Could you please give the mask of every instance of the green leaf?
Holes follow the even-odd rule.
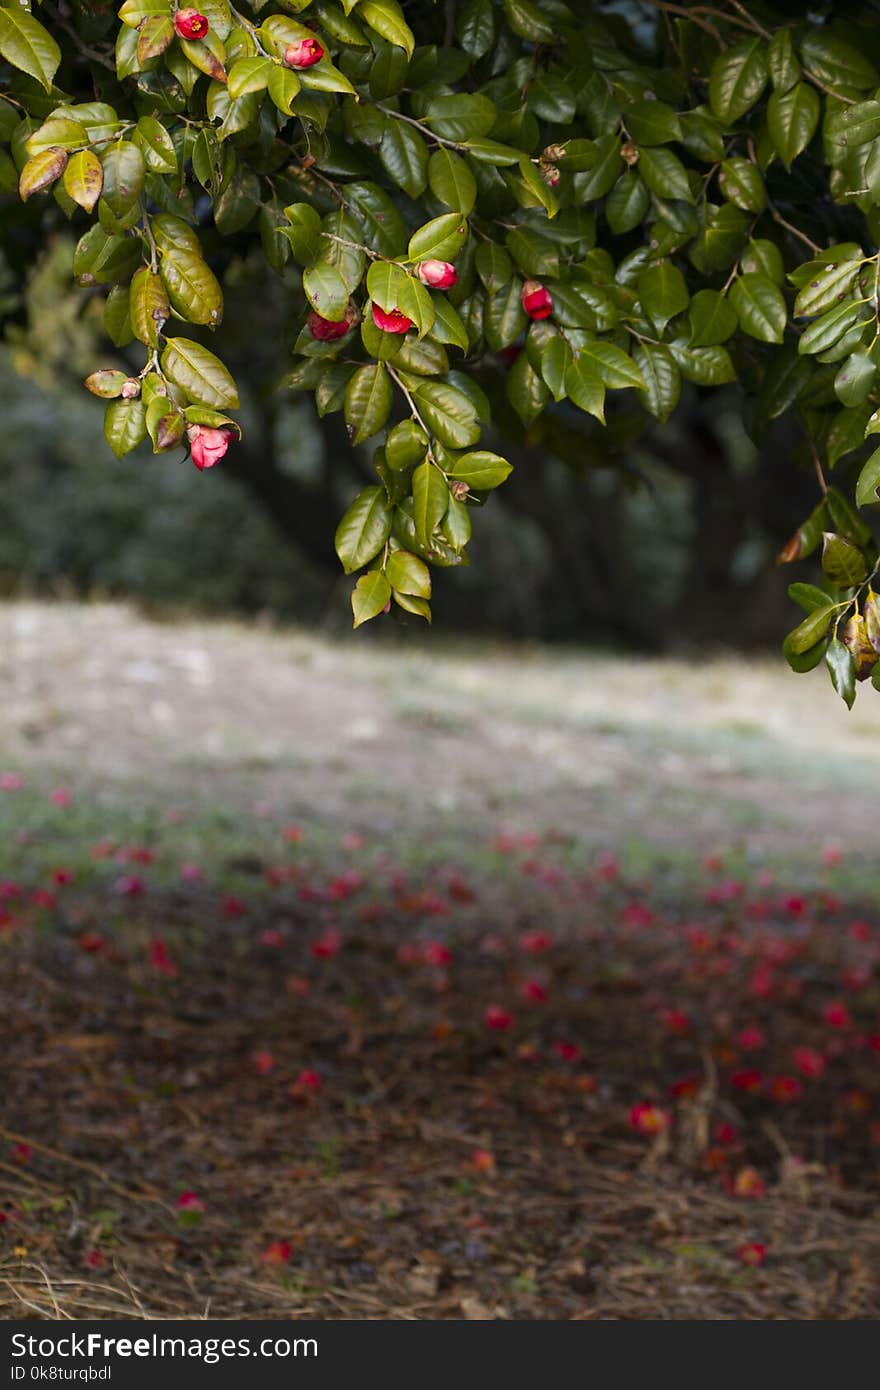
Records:
[[[414,262],[435,258],[442,260],[454,260],[468,236],[468,221],[457,212],[444,214],[426,223],[415,232],[410,239],[407,253],[409,261]]]
[[[816,131],[820,117],[821,105],[819,95],[813,87],[803,82],[798,82],[785,92],[775,91],[770,98],[767,111],[768,129],[773,145],[788,169],[796,157],[807,147]]]
[[[522,283],[517,277],[513,277],[498,290],[491,294],[486,305],[484,325],[486,341],[492,351],[499,352],[512,345],[528,325],[528,319],[522,307],[521,300]]]
[[[856,485],[855,498],[857,505],[861,507],[877,503],[880,499],[880,448],[868,460],[862,468]]]
[[[846,588],[862,583],[867,574],[867,566],[861,550],[846,538],[834,532],[825,531],[823,535],[822,568],[835,585]]]
[[[557,402],[565,399],[567,392],[567,373],[573,362],[573,353],[568,343],[562,336],[556,335],[548,341],[541,352],[540,363],[541,374],[552,395]]]
[[[427,599],[431,597],[432,585],[430,569],[418,556],[404,550],[397,550],[390,555],[386,568],[386,575],[393,589],[398,593]]]
[[[844,361],[835,378],[834,385],[835,393],[842,404],[848,407],[856,407],[865,402],[873,387],[876,374],[876,366],[871,357],[861,352],[854,352]]]
[[[429,442],[428,438],[424,431],[413,419],[401,422],[388,432],[384,446],[387,465],[394,472],[404,472],[425,458]]]
[[[512,465],[500,455],[484,450],[478,450],[461,455],[447,472],[448,477],[467,483],[469,487],[477,491],[493,489],[504,483],[512,471]]]
[[[156,117],[142,116],[138,121],[133,138],[142,152],[147,170],[161,174],[177,172],[178,165],[175,147],[170,135],[164,126]]]
[[[517,36],[535,43],[550,42],[555,36],[553,24],[541,11],[539,5],[529,0],[502,0],[504,15],[510,27]]]
[[[74,252],[73,265],[73,275],[77,284],[84,287],[129,279],[142,257],[142,244],[139,238],[109,235],[98,225],[94,225],[78,242]]]
[[[728,352],[723,346],[716,346],[697,348],[689,348],[677,343],[671,343],[670,350],[684,377],[695,384],[707,386],[717,386],[736,380],[736,373]]]
[[[576,354],[577,360],[591,364],[599,378],[608,389],[634,388],[645,390],[647,385],[640,371],[630,356],[620,348],[609,342],[598,340],[594,340],[584,345]]]
[[[682,140],[682,126],[678,115],[673,108],[658,100],[642,100],[633,103],[626,108],[626,119],[627,129],[632,140],[639,146],[652,146]]]
[[[262,91],[267,87],[273,64],[270,59],[263,56],[243,57],[232,64],[228,73],[228,90],[230,97],[234,100],[250,93]]]
[[[384,612],[391,599],[391,586],[387,577],[378,569],[362,576],[357,582],[351,596],[353,615],[353,627],[356,628]]]
[[[323,262],[319,262],[303,271],[302,280],[303,290],[313,309],[324,318],[336,322],[342,321],[345,317],[350,295],[347,283],[338,269]]]
[[[459,155],[444,147],[432,153],[428,163],[428,179],[431,191],[440,202],[464,217],[472,211],[477,197],[477,187],[474,176],[465,160]]]
[[[238,391],[234,381],[226,366],[210,351],[195,341],[180,337],[168,340],[161,361],[164,374],[187,395],[192,401],[222,410],[238,408],[239,403]]]
[[[567,395],[578,408],[591,415],[604,424],[605,386],[592,360],[578,354],[567,370],[565,384]]]
[[[143,402],[139,397],[131,400],[117,399],[110,402],[105,412],[104,427],[105,437],[116,457],[120,459],[136,447],[146,436],[146,414]]]
[[[386,500],[384,488],[377,486],[370,486],[361,491],[342,517],[335,534],[335,550],[346,573],[351,573],[368,563],[380,552],[390,536],[393,515]]]
[[[730,303],[737,313],[741,327],[752,337],[764,342],[782,343],[787,317],[787,307],[781,291],[770,279],[760,272],[749,272],[735,279],[729,290]]]
[[[395,0],[360,0],[357,12],[359,18],[389,43],[398,45],[405,50],[409,58],[412,58],[415,46],[415,38],[405,19],[401,7]]]
[[[783,285],[785,276],[781,252],[773,242],[765,239],[750,239],[740,258],[740,269],[744,272],[761,272],[776,284]]]
[[[469,350],[469,341],[467,331],[459,314],[442,294],[436,293],[431,296],[434,313],[434,321],[430,331],[433,338],[439,343],[453,345],[465,352]]]
[[[808,613],[812,613],[818,610],[829,608],[829,596],[824,590],[807,583],[797,582],[788,586],[787,595]]]
[[[825,658],[834,689],[850,710],[855,700],[855,663],[849,649],[842,643],[835,639],[829,643]]]
[[[821,83],[838,91],[862,90],[877,86],[880,79],[875,65],[858,47],[818,28],[812,28],[807,31],[801,46],[801,58],[808,72]]]
[[[727,341],[737,329],[739,321],[736,312],[724,297],[716,290],[707,289],[698,291],[689,305],[690,347],[713,346]]]
[[[274,104],[282,114],[289,116],[293,114],[293,104],[301,89],[300,80],[292,70],[284,66],[273,64],[267,76],[267,88],[269,96]]]
[[[444,517],[450,500],[448,487],[439,469],[426,460],[415,469],[412,480],[413,516],[416,532],[420,544],[426,551],[430,549],[432,539]]]
[[[826,453],[829,466],[832,470],[841,458],[860,447],[869,428],[872,408],[871,403],[865,403],[860,407],[841,410],[835,416],[829,429],[826,441]]]
[[[804,620],[791,632],[786,640],[788,648],[794,655],[799,655],[810,649],[826,635],[836,611],[826,594],[822,594],[823,604],[817,604]],[[820,590],[815,592],[821,594]]]
[[[147,347],[158,347],[158,332],[170,315],[169,301],[161,278],[146,267],[140,267],[133,276],[130,289],[129,316],[135,337]]]
[[[289,242],[295,259],[304,267],[308,267],[318,260],[323,244],[321,236],[322,228],[320,214],[308,203],[297,203],[284,208],[284,214],[289,225],[282,228],[283,233]]]
[[[625,234],[641,224],[645,217],[650,205],[650,194],[642,179],[632,170],[628,170],[619,177],[607,197],[605,207],[605,216],[612,231],[618,234]]]
[[[637,291],[643,310],[652,320],[661,333],[670,319],[687,309],[690,297],[683,275],[670,261],[665,260],[651,266],[641,273],[636,284]]]
[[[818,317],[805,329],[798,342],[798,352],[803,355],[819,354],[825,352],[833,346],[857,323],[861,321],[862,307],[849,300],[845,300]]]
[[[799,290],[794,306],[794,314],[798,317],[811,317],[823,312],[837,303],[850,290],[864,263],[864,256],[857,247],[858,255],[848,256],[826,263],[809,263],[810,267],[815,266],[805,284]]]
[[[510,281],[513,274],[513,266],[511,258],[507,252],[493,241],[480,242],[475,255],[475,266],[480,279],[487,290],[493,295]],[[517,293],[522,288],[520,284]]]
[[[393,393],[390,379],[383,363],[373,363],[358,368],[349,380],[345,393],[344,416],[353,446],[360,444],[384,427],[391,411]]]
[[[754,106],[766,86],[769,74],[762,39],[754,38],[733,46],[716,58],[711,69],[709,85],[710,104],[714,113],[727,125],[734,124]]]
[[[633,350],[633,358],[646,384],[645,404],[650,413],[664,423],[671,415],[678,403],[681,391],[681,375],[678,367],[667,347],[637,344]]]
[[[223,316],[223,296],[219,282],[201,255],[182,248],[168,248],[161,254],[160,271],[172,306],[187,322],[213,327],[219,326]]]
[[[28,11],[16,4],[9,7],[0,7],[0,55],[14,67],[36,79],[47,92],[51,92],[53,80],[61,61],[61,52],[56,42],[46,30]]]
[[[723,161],[719,173],[719,184],[725,197],[731,202],[744,210],[757,213],[762,211],[766,204],[766,192],[763,179],[757,166],[749,160],[735,157]]]
[[[671,151],[664,148],[648,148],[641,151],[638,168],[641,177],[647,187],[657,198],[677,200],[692,204],[695,200],[690,185],[686,169],[679,158]]]
[[[774,35],[767,49],[767,57],[771,80],[776,92],[786,92],[800,79],[801,67],[794,53],[792,39],[792,31],[787,28],[781,28]]]
[[[481,431],[473,403],[463,392],[441,381],[427,380],[419,383],[416,393],[416,401],[421,415],[429,428],[447,449],[465,449],[479,441]]]
[[[428,151],[423,137],[411,127],[389,117],[386,130],[378,149],[379,158],[391,180],[413,199],[419,198],[427,186],[428,174]]]
[[[122,217],[132,209],[139,199],[144,186],[145,166],[143,154],[136,144],[130,141],[120,141],[105,154],[103,160],[103,200],[116,217]]]
[[[484,57],[494,46],[496,39],[496,25],[492,0],[468,0],[460,9],[456,21],[456,34],[461,47],[474,61]]]
[[[77,121],[64,117],[51,117],[26,139],[26,151],[33,156],[46,150],[61,149],[68,151],[74,150],[88,144],[88,136],[84,126]]]

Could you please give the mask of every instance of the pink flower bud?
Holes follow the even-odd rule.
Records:
[[[210,26],[208,19],[194,8],[185,8],[178,11],[174,18],[174,28],[178,37],[189,40],[201,40],[207,35]]]
[[[123,399],[133,399],[139,397],[141,388],[139,380],[135,378],[128,378],[121,387],[120,394]]]
[[[190,443],[192,461],[200,471],[214,466],[227,452],[232,433],[228,428],[212,428],[194,424],[187,431],[187,436]]]
[[[293,69],[305,69],[319,62],[324,57],[324,49],[316,38],[305,38],[289,44],[285,51],[283,61],[286,66]]]
[[[456,269],[451,263],[435,259],[429,259],[418,264],[416,272],[419,279],[424,285],[434,288],[445,289],[452,287],[458,282],[458,275]]]
[[[385,332],[402,334],[407,332],[413,325],[413,321],[396,308],[389,311],[383,310],[374,301],[371,305],[371,310],[374,322],[378,328]]]
[[[310,311],[307,320],[307,328],[313,338],[320,341],[333,341],[344,337],[351,329],[357,321],[358,315],[355,306],[349,304],[344,319],[340,321],[334,321],[324,318],[314,310]]]
[[[553,310],[553,302],[549,291],[537,281],[528,280],[523,286],[521,294],[521,300],[524,311],[532,320],[542,320],[548,318]]]

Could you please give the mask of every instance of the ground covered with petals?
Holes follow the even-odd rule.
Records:
[[[216,689],[204,715],[214,759],[160,733],[144,749],[143,770],[126,760],[125,686],[108,691],[102,759],[115,749],[120,766],[97,773],[67,734],[87,720],[89,678],[81,665],[35,696],[42,662],[24,645],[12,684],[0,779],[0,1009],[4,1062],[0,1138],[0,1315],[29,1317],[156,1316],[547,1318],[871,1318],[879,1315],[880,920],[865,851],[826,832],[829,791],[797,854],[785,841],[785,822],[769,819],[760,853],[744,819],[731,814],[726,840],[698,825],[622,827],[583,792],[584,825],[570,815],[573,765],[557,807],[544,785],[531,801],[502,795],[511,771],[500,761],[483,810],[433,807],[433,836],[395,788],[396,821],[355,754],[324,802],[272,766],[254,768]],[[170,659],[184,635],[131,620],[158,675],[215,672],[227,635],[198,636],[204,656],[185,665]],[[27,640],[63,656],[70,634],[54,610],[23,609]],[[110,622],[72,610],[93,664],[107,657],[94,625]],[[368,698],[396,658],[387,654],[359,671]],[[316,748],[318,703],[289,738]],[[428,759],[439,756],[423,718],[415,725]],[[509,729],[526,739],[521,717],[504,709]],[[263,637],[266,653],[284,670],[281,647]]]

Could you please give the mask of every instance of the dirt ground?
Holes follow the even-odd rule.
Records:
[[[0,608],[0,1046],[0,1316],[636,1319],[865,1319],[880,1315],[880,978],[880,925],[874,868],[880,727],[871,690],[849,716],[821,678],[794,678],[772,662],[641,663],[598,655],[313,637],[223,624],[156,625],[125,608],[26,604]]]

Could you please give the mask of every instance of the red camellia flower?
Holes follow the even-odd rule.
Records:
[[[105,1267],[106,1263],[106,1259],[102,1251],[98,1247],[88,1251],[83,1258],[83,1264],[86,1268],[95,1269],[100,1269]]]
[[[286,1241],[273,1241],[261,1252],[259,1259],[261,1263],[269,1265],[280,1266],[289,1263],[292,1253],[292,1245]]]
[[[553,310],[553,302],[549,291],[537,281],[528,280],[524,283],[521,293],[521,300],[523,308],[528,317],[534,320],[542,320],[548,318]]]
[[[455,285],[458,281],[458,275],[454,266],[449,262],[436,259],[429,259],[419,263],[416,269],[416,273],[420,281],[425,285],[433,288],[446,289]]]
[[[290,1087],[288,1093],[292,1099],[304,1100],[317,1095],[323,1085],[320,1075],[312,1069],[303,1069],[298,1075]]]
[[[494,1171],[496,1164],[495,1158],[491,1151],[480,1148],[473,1150],[468,1161],[468,1165],[476,1171],[486,1173]]]
[[[743,1051],[759,1050],[766,1045],[766,1036],[763,1029],[759,1025],[753,1024],[742,1028],[736,1036],[736,1043]]]
[[[155,938],[150,942],[149,953],[150,964],[155,971],[170,978],[176,977],[178,973],[177,967],[170,955],[166,942],[161,938]]]
[[[651,1103],[640,1103],[631,1107],[629,1114],[629,1125],[637,1132],[644,1135],[655,1135],[669,1128],[670,1124],[670,1117],[667,1111]]]
[[[528,979],[521,984],[520,993],[523,998],[529,1002],[536,1003],[543,1003],[547,1001],[548,997],[548,991],[545,985],[541,981],[534,979]]]
[[[797,1070],[805,1077],[816,1080],[824,1074],[826,1064],[824,1056],[814,1048],[804,1046],[793,1048],[792,1056]]]
[[[772,1078],[769,1084],[769,1093],[774,1100],[783,1104],[798,1100],[803,1094],[803,1084],[793,1076],[783,1075]]]
[[[739,1133],[735,1126],[727,1122],[719,1122],[715,1130],[715,1140],[717,1144],[724,1146],[730,1146],[739,1142]]]
[[[233,434],[227,427],[213,428],[194,424],[187,431],[191,452],[192,461],[200,471],[213,467],[226,453]]]
[[[851,1026],[852,1020],[850,1012],[846,1004],[841,1001],[834,1001],[823,1010],[823,1019],[828,1026],[835,1029],[843,1030]]]
[[[289,44],[285,51],[283,60],[285,65],[293,69],[303,69],[308,68],[317,63],[324,57],[324,49],[316,38],[305,38]]]
[[[511,1027],[513,1019],[509,1011],[499,1005],[489,1005],[485,1011],[484,1016],[485,1027],[493,1031],[505,1031]]]
[[[749,1242],[738,1247],[736,1251],[737,1257],[741,1263],[753,1267],[761,1267],[766,1263],[767,1245],[755,1242]]]
[[[758,1170],[750,1166],[739,1169],[732,1182],[731,1187],[732,1195],[753,1199],[763,1197],[766,1193],[766,1185]]]
[[[176,1208],[180,1211],[201,1214],[206,1211],[206,1206],[203,1200],[193,1191],[184,1191],[178,1198],[175,1204]]]
[[[730,1081],[732,1088],[750,1094],[758,1093],[763,1088],[763,1077],[761,1071],[751,1068],[738,1070],[731,1074]]]
[[[686,1036],[690,1031],[690,1020],[687,1014],[679,1008],[664,1009],[661,1016],[664,1025],[670,1032],[678,1036]]]
[[[174,28],[178,37],[188,40],[201,40],[207,35],[210,26],[208,19],[194,8],[186,8],[178,11],[174,18]]]
[[[345,317],[340,321],[335,321],[324,318],[314,310],[310,311],[307,318],[307,329],[313,338],[320,341],[334,341],[343,337],[349,332],[356,322],[358,317],[356,308],[350,304],[346,311]]]
[[[413,325],[413,321],[396,308],[389,311],[384,310],[374,302],[371,305],[372,318],[377,327],[386,332],[399,334],[406,333]]]

